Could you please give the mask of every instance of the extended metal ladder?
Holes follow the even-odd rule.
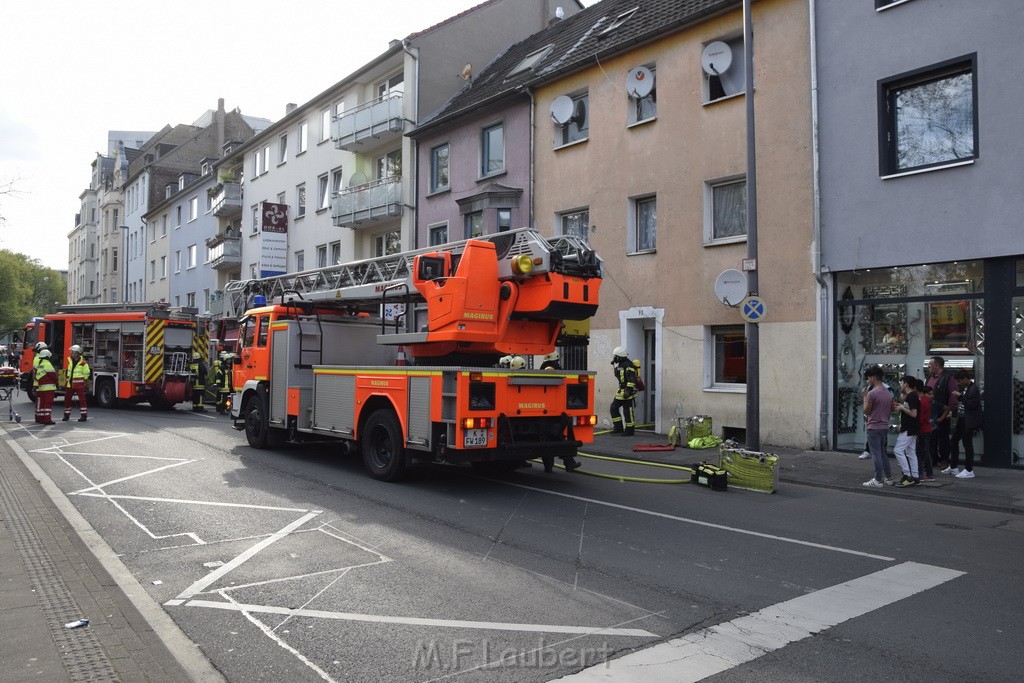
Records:
[[[262,295],[270,303],[291,294],[306,301],[343,304],[356,308],[378,307],[391,301],[406,303],[418,301],[415,289],[411,286],[414,260],[420,254],[442,252],[462,254],[469,239],[390,255],[266,278],[232,281],[225,286],[225,317],[238,319],[253,305],[253,296]],[[499,261],[499,279],[517,278],[512,266],[512,259],[527,254],[533,261],[532,275],[554,272],[587,277],[601,277],[602,261],[580,238],[566,235],[547,239],[530,227],[476,238],[494,243]]]

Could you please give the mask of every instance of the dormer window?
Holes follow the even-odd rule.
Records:
[[[638,6],[618,15],[618,17],[605,29],[599,34],[599,38],[605,36],[611,33],[624,24],[636,13],[640,6]]]
[[[519,62],[507,75],[512,76],[534,68],[541,61],[551,52],[553,45],[550,44],[532,53]]]

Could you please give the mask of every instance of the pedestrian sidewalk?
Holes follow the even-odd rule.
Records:
[[[74,681],[79,680],[176,682],[189,680],[222,681],[222,677],[134,580],[127,580],[127,570],[62,495],[55,502],[46,486],[53,487],[44,473],[31,471],[32,464],[21,448],[0,425],[0,680]],[[73,629],[64,625],[86,618],[89,624]],[[107,567],[114,565],[121,568],[116,581]]]
[[[764,451],[779,456],[780,493],[784,495],[786,485],[808,485],[873,495],[889,495],[907,499],[1024,515],[1024,469],[975,467],[976,478],[966,480],[935,473],[936,481],[905,488],[887,486],[881,489],[868,489],[862,483],[873,477],[872,461],[858,459],[859,454],[828,451],[805,451],[764,446]],[[595,441],[580,450],[591,454],[678,465],[691,465],[705,461],[718,464],[719,448],[700,450],[677,447],[671,451],[655,451],[633,452],[633,446],[640,444],[667,444],[667,437],[639,429],[632,437],[602,433],[595,436]],[[899,480],[900,470],[895,459],[890,459],[895,478]]]

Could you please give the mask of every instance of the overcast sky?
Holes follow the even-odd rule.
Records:
[[[48,267],[67,270],[68,241],[96,153],[105,153],[109,130],[157,131],[165,125],[190,124],[223,97],[228,110],[239,107],[243,114],[278,120],[289,102],[302,104],[387,50],[390,40],[408,36],[478,4],[481,0],[305,0],[232,3],[213,0],[181,0],[159,3],[148,0],[54,0],[44,4],[23,0],[7,0],[3,10],[4,33],[0,53],[0,190],[12,184],[14,193],[0,197],[0,248],[26,254]]]

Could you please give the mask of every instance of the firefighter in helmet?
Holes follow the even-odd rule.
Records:
[[[192,396],[192,412],[206,413],[204,405],[205,385],[207,374],[207,367],[201,356],[198,352],[193,352],[191,365],[189,369],[193,377]]]
[[[540,367],[541,370],[561,370],[562,368],[560,362],[560,356],[558,351],[554,351],[544,356],[543,361]]]
[[[62,379],[62,383],[65,388],[63,421],[69,421],[71,414],[73,396],[77,396],[80,415],[78,422],[87,422],[88,410],[86,395],[86,386],[90,377],[91,369],[83,354],[83,348],[77,344],[70,347],[70,354],[66,360]]]
[[[228,412],[227,407],[228,398],[232,392],[231,385],[231,380],[230,358],[223,358],[213,361],[214,387],[217,393],[216,408],[217,414],[225,414]]]
[[[32,360],[33,376],[33,389],[37,388],[37,383],[35,379],[35,373],[41,359],[40,356],[41,351],[49,348],[45,342],[39,341],[34,345],[34,355]]]
[[[54,425],[55,423],[52,418],[52,409],[58,381],[58,373],[51,361],[52,352],[45,347],[37,354],[38,362],[34,373],[36,398],[35,422],[45,425]]]
[[[618,390],[611,405],[611,412],[613,428],[611,433],[627,436],[634,435],[634,417],[635,400],[637,392],[636,383],[637,374],[635,366],[629,358],[625,347],[619,346],[614,349],[612,361],[613,371],[618,382]]]

